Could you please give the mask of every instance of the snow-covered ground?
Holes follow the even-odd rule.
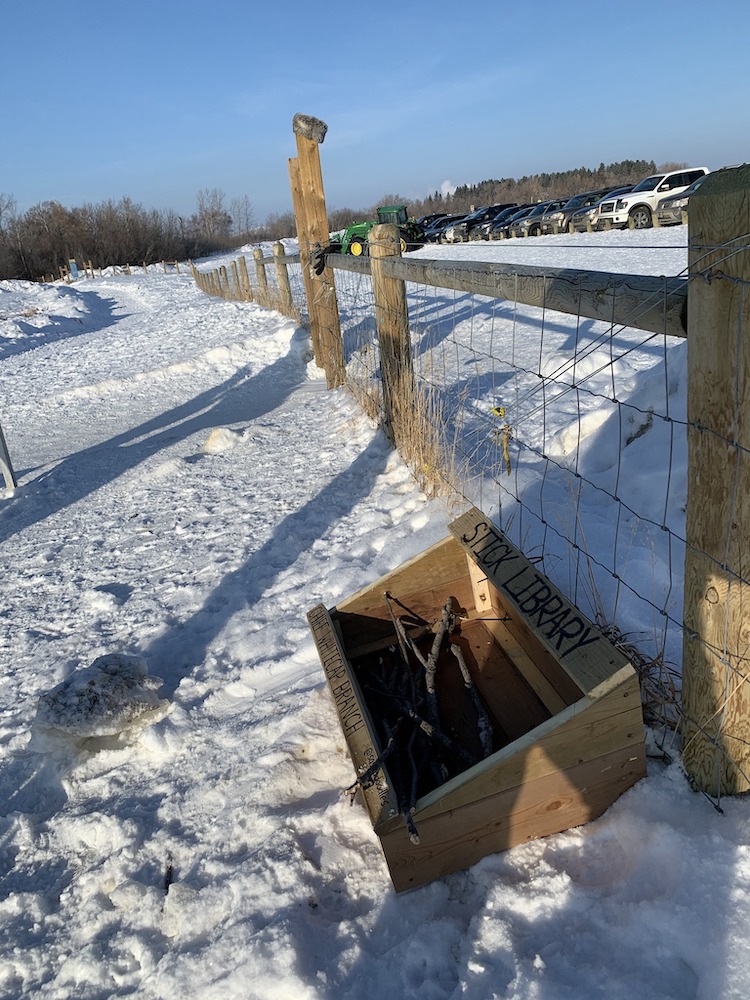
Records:
[[[724,799],[722,815],[688,787],[675,752],[667,760],[649,733],[649,775],[589,826],[516,848],[410,893],[395,895],[365,811],[341,798],[353,775],[304,615],[313,605],[334,603],[443,537],[456,511],[419,493],[405,467],[344,391],[327,392],[304,332],[276,313],[203,296],[187,275],[157,273],[80,281],[69,287],[0,282],[1,423],[21,485],[0,502],[3,678],[0,722],[0,997],[98,1000],[118,996],[212,1000],[376,1000],[388,997],[426,1000],[741,999],[750,995],[750,804]],[[674,275],[686,265],[682,229],[450,249],[528,263]],[[108,675],[124,664],[117,713],[107,710]]]

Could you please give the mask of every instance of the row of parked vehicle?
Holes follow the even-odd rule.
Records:
[[[649,176],[637,184],[593,190],[565,198],[520,205],[508,203],[484,207],[465,215],[435,213],[418,220],[423,229],[425,242],[450,243],[541,235],[550,233],[573,232],[629,227],[640,229],[658,225],[681,224],[691,194],[699,187],[709,172],[705,166],[664,172]]]

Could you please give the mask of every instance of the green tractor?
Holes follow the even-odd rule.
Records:
[[[409,219],[405,205],[378,206],[377,213],[377,221],[367,221],[349,225],[340,236],[329,244],[329,251],[359,256],[368,254],[368,234],[376,224],[394,224],[398,226],[402,253],[422,246],[424,242],[423,230],[413,219]]]

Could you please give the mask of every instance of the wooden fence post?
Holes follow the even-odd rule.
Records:
[[[231,260],[231,269],[234,292],[233,299],[240,300],[244,299],[243,292],[241,288],[237,260]]]
[[[302,207],[301,218],[297,220],[302,267],[309,275],[308,300],[311,328],[316,325],[328,387],[332,388],[345,383],[345,374],[343,350],[333,271],[326,266],[319,275],[310,269],[310,250],[313,245],[327,246],[330,238],[319,153],[319,146],[324,140],[328,128],[324,122],[306,115],[296,114],[293,119],[293,130],[296,136],[299,189]],[[300,222],[303,226],[303,233],[299,232]]]
[[[416,403],[416,399],[410,343],[405,281],[387,277],[383,272],[382,262],[385,258],[401,256],[399,231],[394,224],[381,224],[372,228],[368,237],[382,378],[384,407],[384,430],[392,444],[408,457],[410,443],[408,428],[413,425]]]
[[[307,223],[300,185],[298,160],[294,158],[288,160],[291,193],[298,237],[301,267],[307,305],[311,344],[316,365],[324,369],[323,352],[319,337],[321,325],[317,317],[317,310],[312,279],[312,270],[309,265],[309,238],[307,234]]]
[[[273,244],[272,249],[275,260],[275,264],[278,284],[279,288],[279,308],[281,312],[288,316],[292,316],[293,312],[293,305],[288,270],[285,258],[285,251],[282,242],[277,242]]]
[[[254,300],[252,288],[249,277],[246,259],[242,255],[239,260],[239,264],[241,285],[243,292],[243,296],[246,301],[252,301]]]
[[[220,279],[221,295],[226,299],[231,299],[231,292],[227,270],[225,265],[220,265]]]
[[[253,251],[256,273],[258,284],[258,301],[265,308],[269,308],[269,296],[267,278],[262,250],[256,247]]]
[[[689,221],[688,352],[688,481],[684,608],[685,635],[683,645],[683,762],[696,787],[712,795],[741,793],[750,790],[750,584],[746,583],[750,561],[750,409],[747,404],[750,381],[750,254],[747,247],[750,224],[750,165],[713,172],[690,200]]]
[[[17,483],[1,424],[0,426],[0,470],[2,473],[7,490],[12,491],[17,487]]]

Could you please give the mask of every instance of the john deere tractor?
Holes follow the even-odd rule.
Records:
[[[330,243],[329,251],[360,256],[368,253],[368,234],[375,225],[390,223],[398,226],[402,252],[418,248],[424,244],[423,230],[413,219],[409,219],[405,205],[378,206],[377,213],[377,220],[355,223],[348,226],[340,237]]]

